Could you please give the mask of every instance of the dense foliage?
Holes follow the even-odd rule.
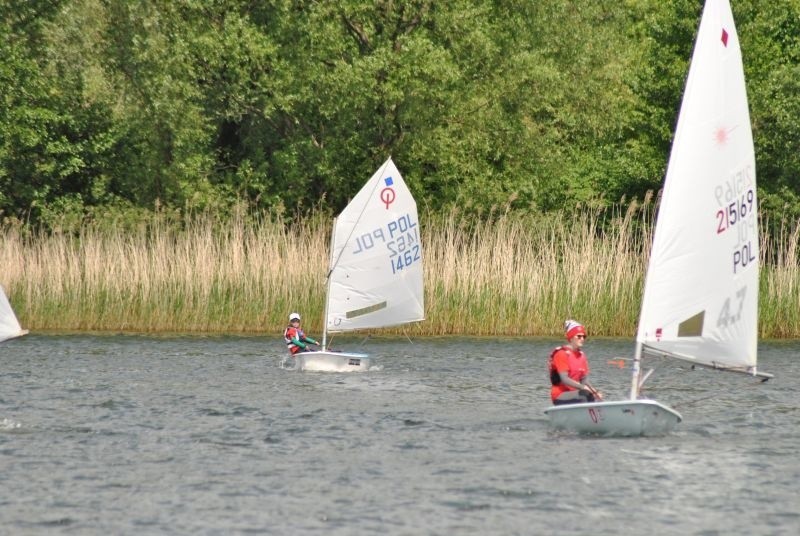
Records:
[[[308,0],[0,0],[0,217],[60,226],[85,218],[132,217],[160,207],[174,210],[201,209],[223,213],[242,200],[254,209],[301,211],[313,205],[339,210],[387,155],[392,155],[418,198],[433,210],[456,205],[479,214],[493,209],[551,211],[582,204],[606,204],[642,196],[661,184],[702,3],[698,0],[598,0],[593,2],[508,0],[342,0],[335,2]],[[800,216],[800,45],[800,1],[733,0],[744,57],[763,207],[772,213]]]

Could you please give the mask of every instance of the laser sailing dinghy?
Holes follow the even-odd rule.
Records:
[[[641,355],[656,355],[676,358],[707,367],[735,371],[768,379],[771,375],[757,371],[757,317],[759,274],[759,246],[754,152],[739,42],[728,0],[708,0],[704,7],[677,125],[658,215],[646,279],[638,327],[629,400],[553,406],[545,411],[554,427],[583,433],[626,436],[657,435],[669,432],[683,419],[678,412],[653,400],[640,399],[640,390],[651,371],[640,377]]]
[[[2,286],[0,286],[0,342],[25,335],[28,331],[22,329],[20,324],[13,310]]]
[[[320,371],[367,371],[373,363],[373,358],[367,354],[335,351],[328,348],[328,334],[373,328],[380,328],[424,320],[422,247],[416,203],[393,161],[390,157],[376,172],[335,220],[331,242],[322,348],[315,352],[295,353],[296,369]]]

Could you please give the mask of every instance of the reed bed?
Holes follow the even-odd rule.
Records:
[[[3,282],[10,290],[20,320],[31,330],[71,330],[161,332],[253,332],[276,329],[291,308],[309,312],[321,310],[324,272],[318,269],[326,263],[327,238],[317,228],[299,223],[287,228],[283,223],[264,220],[247,223],[239,217],[221,226],[208,218],[199,218],[181,229],[162,221],[134,230],[83,228],[76,237],[69,234],[41,234],[24,240],[18,231],[6,231],[0,240],[0,261],[4,267]]]
[[[206,216],[179,225],[158,218],[135,229],[86,225],[74,233],[25,234],[26,229],[12,226],[0,229],[0,278],[24,326],[32,330],[212,333],[279,333],[290,311],[302,312],[306,330],[317,335],[321,329],[331,219],[321,213],[304,220],[290,221],[269,214],[256,219],[237,216],[223,223]],[[620,209],[567,211],[559,217],[521,216],[512,213],[495,215],[481,225],[460,212],[422,216],[427,321],[384,331],[412,335],[560,336],[564,319],[571,317],[586,323],[592,335],[634,336],[651,237],[654,204],[648,200]],[[798,262],[800,226],[784,223],[773,236],[762,239],[760,330],[762,337],[800,337],[800,273]]]
[[[760,336],[768,338],[800,338],[800,258],[798,248],[800,244],[800,222],[790,223],[783,221],[771,235],[762,236],[761,245],[761,258],[762,266],[760,282],[759,321]]]
[[[565,319],[571,317],[587,323],[591,332],[616,335],[632,333],[637,315],[645,265],[640,252],[649,249],[650,234],[636,230],[650,226],[640,225],[648,213],[633,206],[624,214],[576,212],[547,220],[508,214],[493,219],[491,224],[467,229],[467,219],[452,213],[438,227],[428,227],[424,233],[427,301],[427,327],[418,328],[434,334],[466,333],[484,335],[559,335]]]

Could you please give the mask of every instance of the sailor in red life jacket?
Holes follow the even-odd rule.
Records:
[[[297,313],[291,313],[289,316],[289,324],[285,330],[284,335],[284,339],[292,356],[299,352],[303,352],[310,351],[307,344],[320,345],[317,341],[306,336],[300,325],[300,315]]]
[[[584,326],[573,320],[566,320],[565,325],[566,338],[569,344],[555,349],[552,353],[549,360],[549,370],[551,382],[551,398],[554,405],[591,402],[602,400],[602,395],[587,382],[589,367],[585,354],[582,350],[586,337],[586,332]]]

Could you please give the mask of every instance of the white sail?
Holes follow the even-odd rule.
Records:
[[[27,331],[22,329],[18,320],[12,309],[4,290],[0,285],[0,342],[27,334]]]
[[[660,205],[645,286],[637,339],[645,353],[656,352],[691,360],[703,365],[750,369],[756,366],[759,253],[755,162],[740,46],[728,0],[709,0],[704,8],[677,125]]]
[[[357,194],[336,220],[332,241],[326,310],[326,332],[341,332],[359,329],[392,326],[424,319],[422,252],[421,234],[415,200],[390,157]]]

